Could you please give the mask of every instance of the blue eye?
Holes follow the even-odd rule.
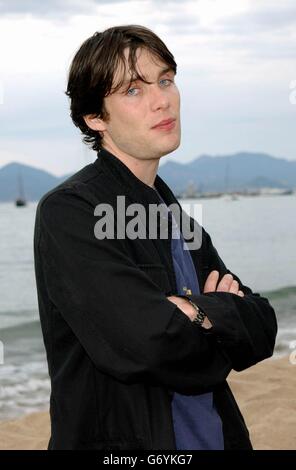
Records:
[[[135,96],[135,94],[133,93],[129,93],[132,91],[137,90],[137,88],[130,88],[127,92],[127,94],[131,96]]]
[[[140,89],[138,88],[129,88],[126,93],[129,96],[137,96],[138,93],[136,92]],[[172,82],[173,84],[173,80],[169,79],[163,79],[159,81],[161,82],[159,83],[164,82],[169,82],[164,85],[165,86],[169,86]]]
[[[162,79],[161,82],[166,81],[170,83],[174,82],[173,81],[169,79]]]

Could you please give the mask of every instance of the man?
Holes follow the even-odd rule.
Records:
[[[157,173],[160,158],[178,148],[180,141],[180,96],[175,82],[176,64],[165,44],[148,28],[130,25],[110,28],[87,39],[76,53],[70,68],[67,93],[70,98],[72,120],[84,135],[84,139],[98,154],[97,159],[43,197],[38,206],[35,230],[35,265],[40,315],[52,387],[50,401],[51,430],[50,449],[252,449],[248,431],[226,380],[231,369],[240,371],[272,355],[277,328],[274,311],[266,298],[254,293],[226,268],[214,247],[208,233],[190,217],[193,238],[201,241],[192,245],[182,223],[186,217],[174,195]],[[160,229],[166,219],[168,231],[153,237],[133,237],[130,218],[134,204],[139,204],[147,211],[136,222],[144,227],[152,204],[162,205]],[[103,219],[108,229],[103,233],[102,215],[111,207],[114,217]],[[118,197],[125,198],[126,214],[118,206]]]

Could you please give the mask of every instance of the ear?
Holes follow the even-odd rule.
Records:
[[[98,131],[102,131],[102,132],[106,130],[106,123],[101,119],[95,115],[94,114],[91,114],[83,116],[83,118],[85,122],[90,129]]]

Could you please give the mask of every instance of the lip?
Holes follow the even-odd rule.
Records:
[[[176,119],[167,119],[160,122],[156,125],[151,128],[154,129],[170,129],[174,127]]]

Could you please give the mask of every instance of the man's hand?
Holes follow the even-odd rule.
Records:
[[[217,287],[217,283],[219,278],[219,272],[214,269],[209,275],[205,283],[204,288],[204,293],[217,291],[218,292],[229,292],[243,297],[244,293],[239,289],[239,285],[237,281],[233,279],[233,276],[229,274],[224,275]],[[187,299],[181,297],[173,296],[169,296],[166,298],[176,305],[182,312],[188,316],[191,321],[193,321],[196,315],[196,312],[194,308]],[[202,326],[207,329],[211,328],[212,324],[206,316]]]
[[[237,281],[233,279],[233,276],[229,274],[224,275],[217,287],[217,283],[219,278],[219,273],[216,269],[209,274],[209,275],[205,283],[204,289],[204,293],[217,291],[218,292],[229,292],[243,297],[244,293],[239,289],[239,285]]]

